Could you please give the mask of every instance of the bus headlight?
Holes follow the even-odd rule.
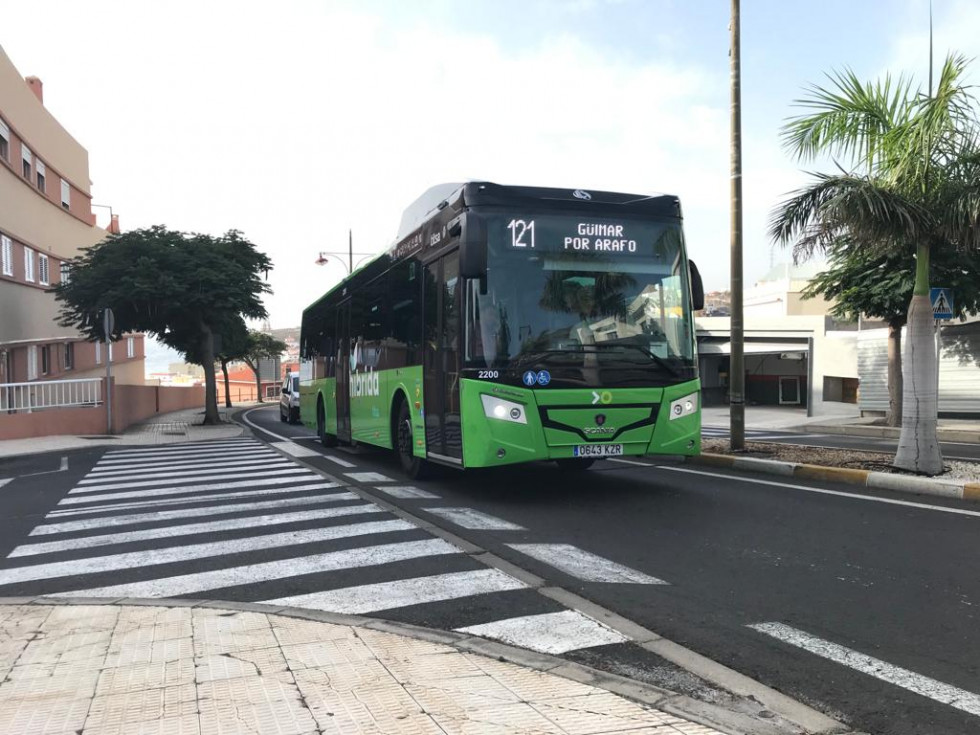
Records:
[[[524,424],[528,423],[527,422],[524,406],[518,403],[497,398],[489,395],[483,394],[481,397],[486,417],[492,418]]]
[[[671,402],[669,413],[669,419],[672,420],[695,413],[698,408],[698,393],[693,393]]]

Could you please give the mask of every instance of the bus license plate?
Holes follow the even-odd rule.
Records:
[[[597,444],[595,445],[583,445],[575,446],[573,453],[575,457],[600,457],[619,456],[623,454],[623,444]]]

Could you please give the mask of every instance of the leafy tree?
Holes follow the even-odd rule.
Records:
[[[805,299],[822,295],[835,303],[830,312],[834,317],[853,320],[862,315],[884,321],[888,326],[888,374],[889,408],[886,420],[889,426],[899,426],[902,422],[902,391],[901,329],[906,325],[908,304],[913,294],[914,274],[907,266],[915,248],[878,254],[846,242],[836,242],[828,248],[828,267],[809,282],[801,294]],[[932,270],[935,282],[951,287],[955,294],[955,305],[958,315],[980,311],[980,253],[973,252],[959,253],[938,249],[933,255]]]
[[[225,322],[215,326],[214,351],[214,357],[217,364],[221,366],[225,389],[225,407],[232,408],[228,369],[228,364],[243,359],[245,351],[248,345],[248,329],[243,319],[238,315],[234,315]],[[184,354],[187,362],[195,364],[203,364],[203,358],[200,354],[199,344],[191,341]]]
[[[247,335],[246,343],[240,357],[250,368],[254,374],[256,382],[258,401],[263,402],[259,369],[259,361],[280,356],[288,348],[285,343],[269,334],[250,329]]]
[[[166,344],[191,356],[204,367],[206,391],[205,424],[219,423],[216,400],[214,337],[235,318],[264,318],[267,314],[260,297],[270,289],[259,275],[271,269],[271,260],[234,229],[221,236],[182,233],[159,226],[112,235],[84,251],[72,262],[72,279],[53,288],[60,305],[60,325],[76,328],[92,340],[105,339],[101,316],[105,308],[112,308],[115,318],[112,339],[134,330],[156,335]]]
[[[846,159],[835,174],[813,174],[814,182],[796,192],[774,210],[770,230],[773,239],[793,246],[796,260],[830,249],[843,237],[848,252],[864,251],[879,255],[904,253],[911,243],[915,246],[915,278],[908,312],[903,381],[903,420],[895,466],[935,476],[944,469],[936,434],[938,407],[936,376],[937,357],[933,342],[933,317],[929,298],[931,257],[940,251],[965,252],[980,248],[980,134],[973,96],[961,81],[968,62],[961,56],[949,56],[943,66],[936,89],[926,94],[913,93],[911,81],[887,77],[876,84],[864,84],[850,71],[830,75],[831,88],[809,87],[809,95],[799,102],[808,112],[789,121],[783,128],[784,145],[803,161],[825,154]]]

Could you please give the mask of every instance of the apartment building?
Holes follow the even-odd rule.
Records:
[[[95,225],[90,188],[88,153],[44,107],[42,81],[35,77],[23,78],[0,46],[0,385],[103,376],[110,353],[117,384],[144,384],[144,358],[143,335],[128,335],[109,347],[84,341],[77,332],[57,325],[58,304],[48,289],[71,275],[67,262],[83,248],[103,240],[108,231],[118,231],[118,220],[114,217],[106,230]]]

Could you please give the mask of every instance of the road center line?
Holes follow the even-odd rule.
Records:
[[[870,496],[861,494],[826,489],[759,479],[663,465],[651,465],[657,469],[738,481],[800,490],[815,493],[888,504],[976,517],[980,517],[980,511],[976,511],[894,499]]]
[[[772,622],[748,625],[748,627],[814,654],[912,692],[980,717],[980,695],[955,687],[817,637],[783,624]]]

